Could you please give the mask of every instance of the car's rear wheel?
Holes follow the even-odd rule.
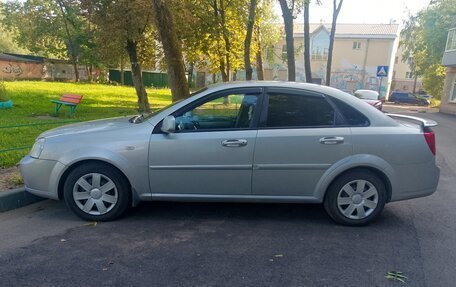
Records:
[[[89,163],[84,165],[79,166],[72,170],[66,179],[64,186],[64,198],[67,205],[74,213],[83,219],[94,221],[108,221],[116,219],[124,213],[128,208],[130,200],[130,190],[128,182],[123,174],[118,170],[110,165],[99,163]]]
[[[327,191],[324,203],[325,209],[332,219],[341,224],[355,226],[365,225],[369,223],[380,215],[386,202],[386,192],[385,185],[380,178],[370,171],[361,169],[347,172],[335,180],[331,185]]]

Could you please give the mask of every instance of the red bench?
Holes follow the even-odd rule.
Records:
[[[56,104],[55,110],[55,114],[58,114],[59,111],[62,106],[62,105],[69,106],[70,110],[70,115],[71,117],[74,113],[77,106],[81,101],[83,96],[74,94],[65,94],[59,99],[61,100],[52,100],[50,101]]]

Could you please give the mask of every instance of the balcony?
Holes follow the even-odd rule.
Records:
[[[445,51],[443,55],[442,64],[444,66],[456,66],[456,27],[449,30],[447,40],[446,47]]]

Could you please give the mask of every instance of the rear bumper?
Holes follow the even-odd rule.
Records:
[[[409,171],[402,173],[402,176],[400,176],[400,182],[396,189],[393,187],[391,202],[428,196],[434,193],[437,189],[440,175],[440,169],[433,162],[432,164],[413,166],[415,167],[414,174]],[[410,165],[408,168],[412,168]],[[409,176],[405,176],[406,173]]]
[[[57,161],[51,160],[36,159],[26,155],[19,164],[20,171],[24,180],[25,188],[27,191],[35,195],[42,197],[58,200],[58,183],[61,175],[65,169],[65,165]]]

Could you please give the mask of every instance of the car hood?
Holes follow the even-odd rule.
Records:
[[[67,125],[49,130],[41,134],[39,137],[43,137],[47,138],[52,137],[72,134],[89,133],[97,133],[119,129],[127,128],[137,124],[128,122],[131,117],[120,117],[118,118],[114,118],[84,122]]]

